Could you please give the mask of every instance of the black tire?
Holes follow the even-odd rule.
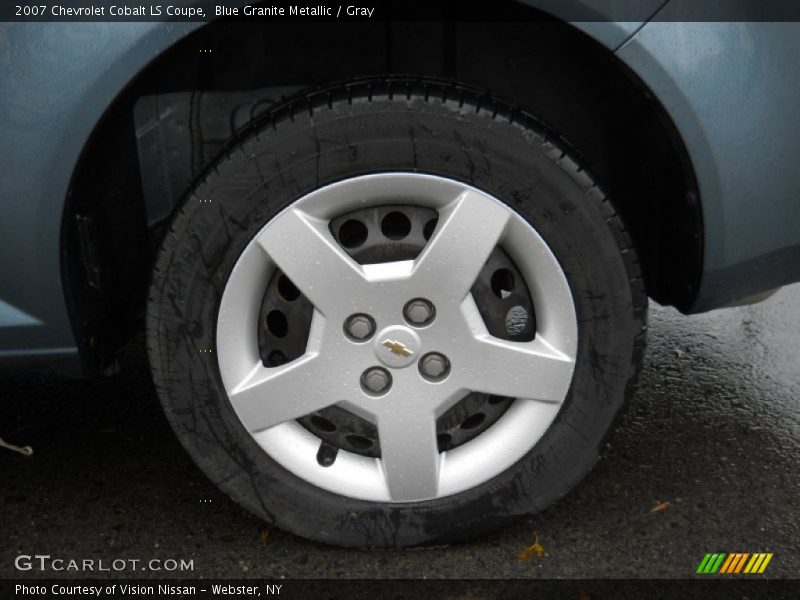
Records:
[[[633,393],[645,345],[646,301],[636,253],[622,222],[592,178],[534,118],[494,98],[456,84],[416,79],[360,81],[312,91],[273,110],[232,143],[187,197],[166,234],[154,268],[147,318],[148,349],[153,375],[165,412],[180,441],[209,478],[238,503],[268,522],[302,536],[338,545],[394,547],[449,543],[484,534],[547,507],[574,487],[596,462],[625,400]],[[530,222],[550,246],[566,274],[576,305],[579,329],[578,358],[570,392],[552,426],[534,448],[515,465],[482,486],[434,501],[400,504],[373,503],[339,496],[300,480],[266,455],[242,426],[225,395],[214,354],[199,350],[214,348],[218,305],[230,270],[249,241],[276,214],[299,197],[325,184],[367,173],[405,170],[435,174],[466,182],[501,199]]]

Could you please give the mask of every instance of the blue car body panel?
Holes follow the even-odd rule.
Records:
[[[800,279],[800,168],[800,137],[786,133],[800,130],[800,64],[785,60],[800,53],[800,31],[795,24],[747,23],[646,23],[663,2],[641,2],[642,18],[623,21],[591,21],[574,24],[619,55],[664,104],[685,144],[700,186],[705,232],[704,271],[695,310],[709,310],[768,287]],[[49,360],[80,364],[64,294],[61,267],[62,215],[72,175],[89,136],[111,102],[150,61],[203,23],[132,22],[128,23],[25,23],[0,25],[0,163],[2,170],[0,198],[0,363]],[[550,0],[526,0],[530,4],[562,15],[561,5]]]
[[[703,277],[693,311],[704,311],[800,279],[800,135],[800,62],[800,24],[776,22],[677,22],[655,21],[647,24],[616,53],[638,75],[664,106],[676,126],[689,153],[698,182],[705,230]]]
[[[161,52],[203,23],[132,22],[128,23],[25,23],[0,25],[0,124],[0,163],[3,171],[0,189],[0,238],[3,252],[0,256],[0,357],[29,358],[68,369],[79,360],[64,294],[61,267],[61,238],[62,216],[72,175],[89,136],[109,105],[137,73]]]
[[[577,27],[611,50],[617,49],[653,16],[664,4],[665,0],[616,0],[612,3],[605,0],[573,0],[566,2],[562,0],[521,0],[522,3],[533,7],[561,20],[573,23]]]

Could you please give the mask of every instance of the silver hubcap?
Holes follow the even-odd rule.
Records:
[[[568,283],[553,253],[532,227],[500,201],[468,185],[441,177],[409,173],[388,173],[352,178],[317,190],[300,199],[269,222],[248,245],[232,271],[222,297],[217,326],[217,350],[223,384],[237,416],[265,452],[290,471],[313,484],[339,494],[372,501],[401,502],[427,500],[461,492],[489,480],[511,466],[533,447],[556,417],[571,382],[577,347],[577,323]],[[440,222],[426,246],[415,259],[375,264],[358,264],[341,247],[329,230],[329,223],[339,215],[366,205],[383,205],[400,201],[437,210]],[[533,341],[513,342],[490,335],[470,290],[490,254],[499,244],[512,256],[528,286],[536,311],[536,332]],[[257,333],[260,302],[272,273],[279,268],[314,307],[305,354],[285,364],[267,368],[260,358]],[[321,440],[295,420],[334,404],[375,424],[380,442],[380,458],[339,450],[335,460],[318,461]],[[472,391],[517,399],[485,432],[452,450],[439,452],[435,420]]]

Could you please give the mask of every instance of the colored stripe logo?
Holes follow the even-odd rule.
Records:
[[[764,573],[767,566],[773,557],[773,553],[707,553],[697,568],[696,573],[701,574],[757,574]]]

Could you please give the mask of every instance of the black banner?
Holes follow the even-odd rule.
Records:
[[[580,600],[698,598],[709,600],[764,599],[798,598],[800,594],[800,580],[774,580],[713,577],[708,579],[658,580],[455,580],[441,579],[419,580],[279,580],[122,580],[79,579],[63,580],[0,580],[0,598],[18,600],[25,599],[58,600],[81,598],[109,599],[132,598],[142,599],[195,598],[200,600],[272,598],[328,600],[340,599],[365,600],[389,599],[394,600],[414,600],[433,598],[456,600],[530,600],[535,598]]]
[[[0,22],[124,22],[157,21],[206,22],[222,18],[249,21],[317,21],[330,22],[353,21],[385,22],[390,21],[533,21],[554,18],[567,21],[597,22],[606,21],[630,22],[657,21],[800,21],[800,2],[789,0],[497,0],[486,1],[466,0],[359,0],[354,4],[330,2],[301,3],[279,0],[266,1],[244,0],[72,0],[39,1],[35,0],[0,0]]]

